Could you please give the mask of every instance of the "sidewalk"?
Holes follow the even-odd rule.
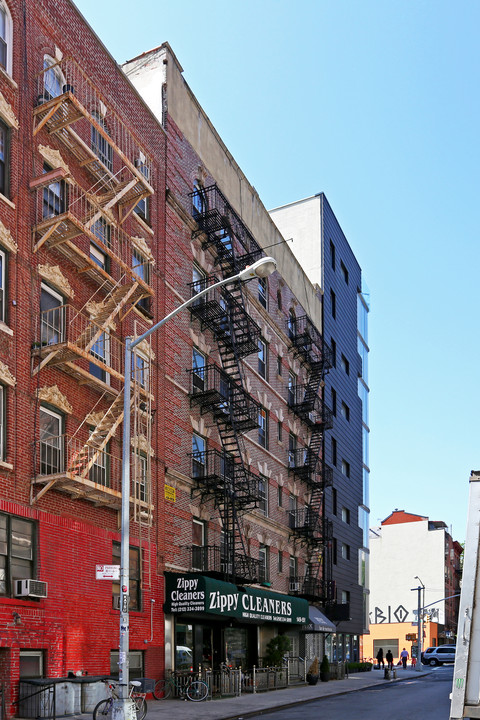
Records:
[[[361,690],[374,686],[384,687],[396,682],[416,679],[432,671],[429,667],[423,665],[420,671],[408,668],[395,667],[397,680],[385,680],[383,670],[352,674],[344,680],[332,680],[328,682],[319,682],[314,686],[305,685],[293,686],[285,689],[255,694],[246,694],[239,697],[206,701],[194,704],[187,701],[177,700],[157,701],[153,699],[147,701],[148,709],[146,720],[185,720],[185,716],[191,714],[197,720],[235,720],[302,703],[307,703],[324,697],[338,695]]]

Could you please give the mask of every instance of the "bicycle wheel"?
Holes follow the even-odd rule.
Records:
[[[93,720],[111,720],[113,707],[113,702],[112,698],[108,698],[101,701],[96,705],[93,711]]]
[[[132,697],[134,701],[136,708],[136,714],[137,720],[143,720],[147,712],[147,704],[145,698],[142,696]]]
[[[196,702],[205,700],[208,695],[208,688],[207,684],[202,681],[194,681],[187,686],[186,690],[186,694],[189,700]]]
[[[155,699],[160,700],[166,699],[171,696],[172,689],[172,685],[170,681],[160,680],[155,683],[154,689],[152,694]]]

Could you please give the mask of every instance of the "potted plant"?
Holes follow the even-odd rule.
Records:
[[[328,659],[326,655],[324,655],[322,661],[320,665],[320,678],[322,682],[324,682],[329,681],[330,677],[330,668]]]
[[[318,681],[319,673],[319,664],[318,657],[315,657],[311,664],[306,676],[306,679],[309,685],[316,685]]]

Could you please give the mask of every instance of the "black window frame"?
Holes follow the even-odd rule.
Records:
[[[0,152],[0,192],[4,197],[9,198],[10,196],[10,156],[11,134],[11,128],[4,122],[0,118],[0,133],[3,134],[3,154]],[[1,152],[2,144],[0,141],[0,150]]]
[[[3,512],[0,515],[1,520],[0,537],[0,549],[4,543],[6,546],[6,552],[0,552],[0,558],[5,557],[4,574],[5,592],[3,592],[0,579],[0,597],[15,597],[15,581],[22,579],[36,579],[37,563],[37,555],[38,525],[34,520]],[[13,533],[12,526],[15,521],[28,525],[31,529],[31,557],[28,563],[29,567],[28,572],[21,576],[13,576],[12,569],[12,539]],[[19,560],[25,560],[25,558],[13,555]],[[3,526],[3,518],[5,518],[5,529]],[[5,530],[5,538],[2,537],[4,528]]]
[[[142,564],[141,559],[141,548],[133,545],[129,545],[129,611],[136,611],[141,612],[142,608],[141,575]],[[117,565],[121,565],[121,542],[117,541],[113,541],[112,546],[112,564]],[[120,597],[120,580],[116,581],[112,581],[112,597]],[[131,559],[135,557],[137,558],[136,566],[138,570],[136,575],[132,575],[132,570],[135,566]],[[116,587],[119,590],[116,592]],[[134,590],[132,593],[132,586]]]

